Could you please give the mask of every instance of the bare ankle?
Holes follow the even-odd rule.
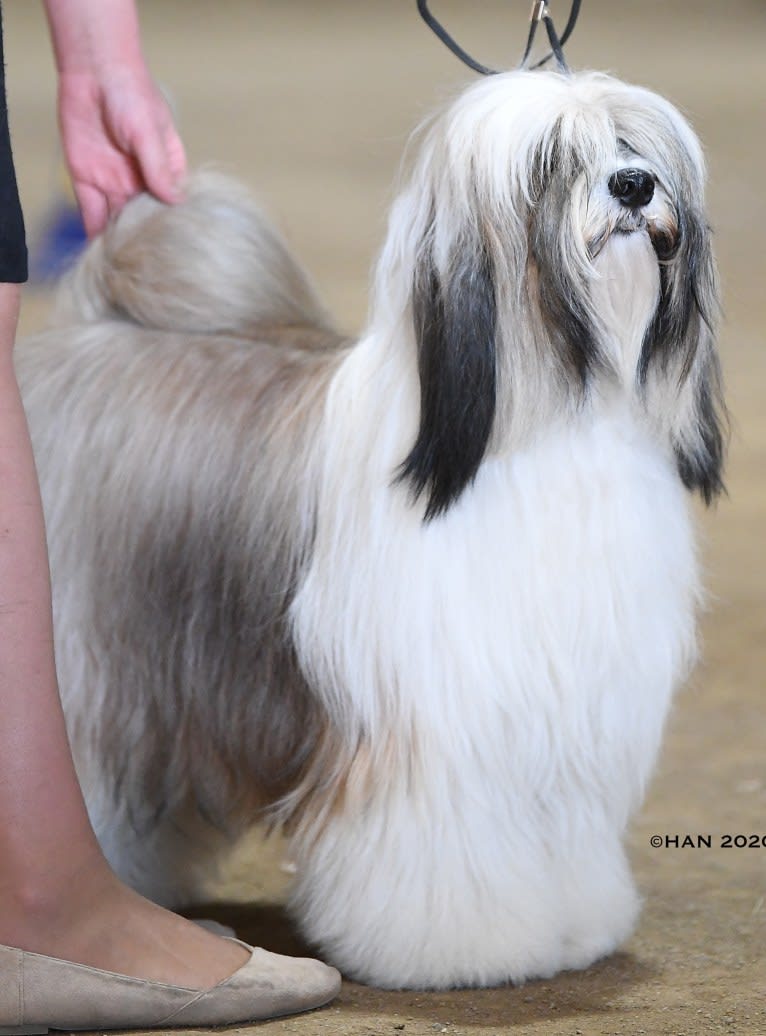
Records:
[[[81,919],[98,912],[100,902],[107,898],[118,881],[102,859],[53,868],[30,868],[15,880],[6,875],[0,885],[0,943],[36,951],[39,943],[55,939],[55,932],[65,931],[81,923]]]

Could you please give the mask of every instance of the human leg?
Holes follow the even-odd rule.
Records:
[[[71,757],[55,677],[49,580],[42,511],[30,443],[12,364],[12,349],[19,304],[19,285],[0,284],[0,942],[141,977],[205,988],[232,973],[248,956],[239,945],[223,941],[142,899],[120,884],[108,868],[90,826]]]

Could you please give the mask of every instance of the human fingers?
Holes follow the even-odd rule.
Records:
[[[110,213],[110,208],[107,197],[103,191],[90,184],[74,181],[74,188],[87,236],[91,238],[102,232],[106,227]]]
[[[161,120],[141,124],[135,130],[132,143],[133,156],[141,176],[147,189],[160,200],[171,204],[180,200],[182,196],[182,181],[185,174],[186,164],[184,149],[179,137],[172,123]]]

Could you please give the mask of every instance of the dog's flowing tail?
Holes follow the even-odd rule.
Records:
[[[185,200],[175,206],[164,205],[147,195],[137,197],[87,250],[66,278],[57,300],[53,318],[56,326],[107,319],[128,320],[146,327],[193,333],[221,333],[247,337],[258,335],[261,329],[284,325],[328,328],[329,322],[305,272],[241,185],[218,173],[207,171],[194,175],[187,184]]]

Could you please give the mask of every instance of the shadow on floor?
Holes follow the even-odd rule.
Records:
[[[631,954],[619,952],[581,972],[564,972],[549,980],[532,981],[523,986],[500,989],[468,989],[461,991],[384,991],[346,981],[336,1006],[366,1014],[371,1012],[391,1018],[392,1023],[399,1019],[428,1020],[442,1016],[444,1025],[502,1027],[529,1025],[541,1019],[576,1019],[580,1015],[607,1014],[625,1008],[619,1001],[638,986],[657,981],[662,976],[659,969]],[[190,918],[207,918],[234,928],[239,938],[274,952],[295,956],[317,955],[317,951],[304,941],[283,907],[275,904],[217,902],[198,905],[184,913]]]

